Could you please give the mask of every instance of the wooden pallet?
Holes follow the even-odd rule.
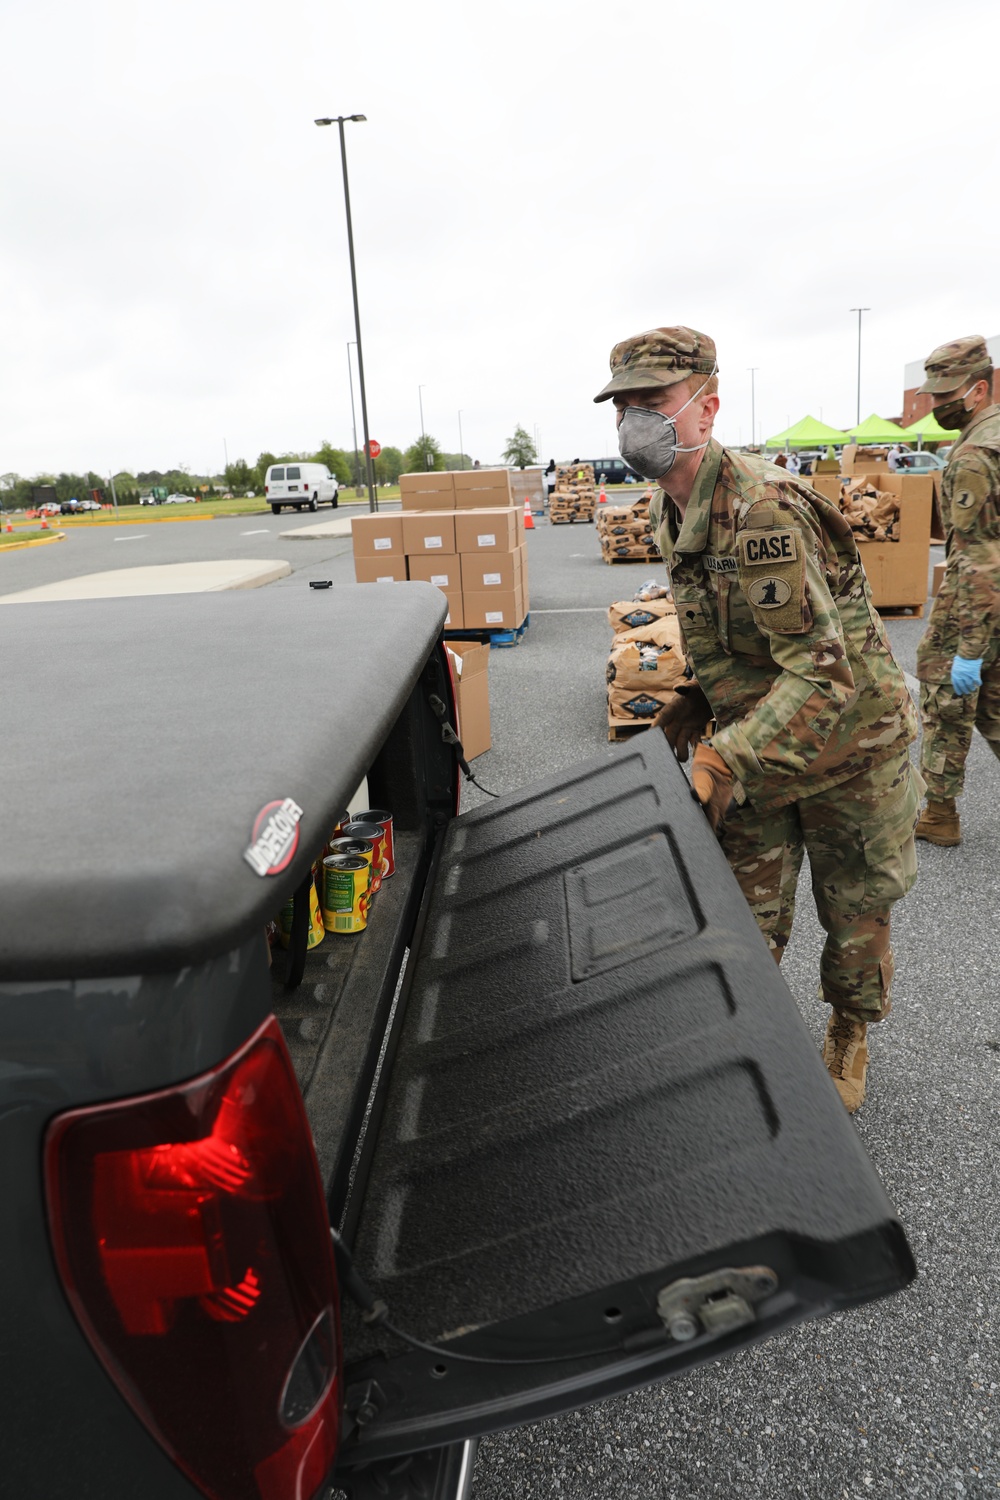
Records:
[[[626,741],[634,736],[637,732],[645,730],[651,726],[652,720],[622,720],[608,716],[608,741],[613,742]]]
[[[878,613],[882,616],[893,618],[906,618],[923,619],[925,611],[925,601],[908,605],[893,605],[875,606]]]
[[[656,566],[663,561],[658,554],[651,554],[641,557],[611,557],[603,556],[603,561],[610,565],[619,564],[643,564],[649,566]]]
[[[574,524],[577,520],[586,524],[593,524],[593,517],[580,516],[555,518],[550,516],[550,525]]]
[[[491,648],[514,647],[520,643],[530,624],[530,611],[520,625],[511,629],[492,629],[471,627],[467,629],[447,630],[443,632],[445,640],[453,639],[460,640],[476,640],[483,644],[489,644]]]

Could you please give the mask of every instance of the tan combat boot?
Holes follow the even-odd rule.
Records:
[[[869,1054],[866,1040],[867,1024],[850,1013],[834,1009],[831,1014],[823,1047],[823,1060],[849,1113],[854,1114],[864,1101]]]
[[[922,812],[915,829],[915,837],[943,847],[957,846],[961,842],[959,816],[957,811],[955,798],[935,799],[928,797],[926,807]]]

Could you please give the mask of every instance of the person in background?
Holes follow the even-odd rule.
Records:
[[[925,361],[926,380],[920,390],[931,394],[933,414],[942,428],[961,430],[942,476],[940,503],[946,534],[946,569],[916,656],[923,734],[920,765],[927,784],[927,803],[916,828],[916,837],[945,848],[959,845],[961,838],[956,798],[964,791],[965,765],[975,727],[1000,759],[1000,406],[993,401],[993,365],[985,339],[973,335],[937,347]]]
[[[788,474],[799,476],[801,467],[799,457],[794,451],[788,454],[787,468]]]
[[[892,446],[889,451],[887,457],[887,463],[890,472],[896,472],[900,466],[900,459],[902,452],[901,446],[897,443]]]
[[[779,452],[773,461],[775,465],[783,469],[787,467],[788,457],[784,452]]]
[[[556,479],[556,464],[554,459],[551,458],[544,472],[547,492],[547,495],[550,499],[555,489]]]

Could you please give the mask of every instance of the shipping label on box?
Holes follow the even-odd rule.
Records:
[[[352,518],[351,528],[354,557],[393,556],[402,556],[404,551],[403,543],[402,520],[401,515],[384,515],[377,513]]]
[[[409,557],[434,553],[452,555],[456,553],[454,516],[443,512],[404,514],[401,515],[403,550]]]
[[[355,557],[354,561],[356,582],[361,583],[390,582],[405,582],[407,577],[406,559],[401,556],[391,555],[387,557]]]
[[[444,591],[462,592],[460,560],[457,554],[447,554],[439,555],[435,552],[413,556],[408,559],[408,572],[410,580],[430,582]]]
[[[491,507],[455,511],[456,549],[457,553],[510,552],[515,546],[518,538],[517,511],[512,507]]]

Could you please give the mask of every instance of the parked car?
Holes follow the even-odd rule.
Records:
[[[593,464],[595,479],[596,484],[619,484],[627,482],[629,475],[634,480],[641,480],[642,476],[632,469],[619,457],[612,457],[582,461]]]
[[[321,503],[328,503],[336,508],[338,504],[338,484],[324,464],[301,462],[270,465],[265,476],[264,493],[274,514],[279,514],[284,507],[315,512]]]
[[[944,469],[946,465],[946,459],[936,452],[922,451],[905,451],[900,454],[898,462],[898,468],[919,473],[928,473]]]
[[[59,509],[62,514],[72,514],[77,512],[83,508],[81,501],[74,497],[61,502]]]
[[[103,508],[100,503],[90,498],[86,498],[79,502],[79,509],[85,511],[99,511]]]
[[[144,496],[140,496],[139,501],[139,505],[154,505],[163,503],[163,498],[151,494]]]
[[[62,503],[55,501],[47,501],[38,507],[38,513],[42,515],[56,515],[62,513]]]
[[[796,1324],[903,1288],[916,1272],[905,1236],[718,845],[663,736],[646,735],[459,816],[453,680],[440,635],[447,601],[431,584],[346,586],[315,592],[302,582],[280,589],[14,605],[4,616],[5,647],[21,669],[5,682],[0,729],[10,765],[40,765],[68,741],[81,765],[115,765],[113,779],[50,778],[43,799],[9,799],[0,854],[0,1303],[4,1494],[48,1500],[314,1500],[332,1482],[356,1500],[456,1500],[467,1495],[477,1437],[686,1372]],[[392,812],[395,864],[370,902],[363,856],[329,868],[328,933],[309,948],[315,865],[348,806]],[[268,954],[264,924],[291,902],[287,949]],[[338,931],[341,876],[365,930]],[[281,695],[261,698],[261,663],[280,662]],[[141,692],[122,642],[143,639]],[[373,620],[391,643],[370,670]],[[71,870],[73,899],[52,905]]]
[[[168,504],[183,504],[194,503],[194,497],[182,494],[171,494],[166,497],[163,503]]]

